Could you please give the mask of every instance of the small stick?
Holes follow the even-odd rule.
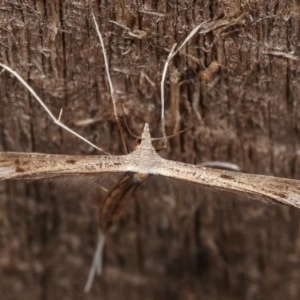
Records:
[[[109,85],[111,97],[113,108],[114,115],[122,141],[124,148],[125,152],[128,153],[128,151],[125,140],[122,127],[120,121],[117,111],[115,95],[115,91],[113,85],[110,74],[109,65],[106,50],[104,44],[103,38],[101,33],[93,11],[91,12],[94,24],[100,43],[104,60],[105,69],[107,78]]]
[[[95,17],[93,12],[91,12],[94,24],[100,43],[104,60],[105,69],[107,78],[109,85],[112,103],[113,105],[113,110],[115,118],[118,119],[118,117],[116,105],[115,93],[111,78],[109,69],[109,65],[107,56],[106,52],[102,35],[99,28]]]
[[[202,22],[192,30],[181,44],[180,44],[176,50],[175,49],[177,45],[176,42],[173,46],[171,50],[168,55],[167,59],[164,65],[160,87],[161,87],[161,124],[164,143],[164,147],[166,147],[166,137],[165,120],[164,116],[165,112],[165,94],[164,89],[166,76],[169,65],[170,62],[173,58],[187,43],[197,32],[206,22]]]
[[[298,61],[299,59],[300,58],[295,55],[294,56],[294,52],[290,52],[286,53],[288,52],[276,51],[264,51],[261,53],[268,55],[273,55],[279,57],[281,57],[295,61]]]
[[[60,121],[60,117],[58,118],[55,117],[50,110],[43,101],[37,94],[33,89],[19,74],[9,67],[7,65],[0,63],[0,66],[7,71],[13,75],[28,91],[37,101],[40,104],[44,110],[56,125],[62,128],[85,142],[94,148],[106,154],[110,154],[107,152],[102,148],[97,146],[64,124]],[[61,117],[61,112],[60,115]]]
[[[238,16],[238,17],[230,19],[221,19],[209,22],[205,21],[196,26],[188,35],[179,47],[175,50],[172,48],[171,52],[173,52],[172,55],[169,54],[168,58],[164,66],[162,79],[161,82],[161,87],[164,85],[164,83],[167,71],[168,66],[170,61],[188,42],[200,29],[201,28],[202,30],[198,33],[201,34],[205,34],[220,28],[226,28],[243,22],[244,13]],[[163,134],[165,134],[165,126],[164,116],[165,103],[164,98],[162,95],[164,94],[164,90],[165,89],[161,88],[161,110],[162,122],[164,128],[162,130]]]

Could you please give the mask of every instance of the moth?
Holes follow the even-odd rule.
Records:
[[[0,153],[0,180],[17,179],[40,179],[80,174],[92,174],[121,172],[133,174],[133,179],[137,182],[150,175],[164,176],[205,186],[215,189],[231,192],[242,196],[246,196],[252,199],[275,202],[300,208],[300,182],[297,180],[237,172],[233,171],[210,168],[165,159],[159,156],[153,146],[148,124],[145,124],[141,142],[136,150],[126,155],[77,156],[44,154],[34,153],[22,153],[6,152]]]
[[[300,208],[300,181],[296,180],[260,175],[243,173],[230,170],[222,170],[165,159],[160,156],[153,147],[149,125],[145,123],[140,145],[133,152],[123,155],[110,155],[110,154],[90,156],[44,154],[38,153],[27,153],[5,152],[0,153],[0,181],[16,179],[42,179],[81,174],[124,173],[124,175],[108,193],[106,197],[99,205],[99,217],[100,229],[105,235],[113,225],[117,222],[121,216],[125,206],[127,197],[138,184],[153,175],[168,177],[236,194],[260,201],[278,203]],[[93,144],[65,125],[60,122],[60,118],[56,119],[52,113],[31,87],[27,84],[22,77],[9,67],[0,62],[0,66],[18,79],[38,102],[44,110],[56,124],[100,151],[104,150]],[[162,113],[164,109],[163,86],[169,62],[174,56],[198,30],[202,28],[202,32],[207,32],[216,28],[216,24],[202,23],[194,28],[182,44],[175,50],[175,46],[171,51],[165,65],[161,87],[162,91]],[[116,112],[113,87],[109,73],[109,69],[102,38],[93,13],[92,15],[102,49],[112,98],[115,117],[118,123],[118,117]],[[100,253],[104,243],[104,237],[99,240],[92,268],[86,288],[88,290],[95,272],[100,268]],[[229,26],[230,24],[220,20],[219,26]],[[163,134],[165,138],[163,112],[162,115],[162,122]]]

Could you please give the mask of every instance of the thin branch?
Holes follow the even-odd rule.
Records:
[[[243,23],[244,14],[242,14],[238,16],[238,17],[230,19],[224,19],[216,20],[209,22],[205,21],[196,26],[188,35],[185,39],[176,50],[172,49],[171,51],[175,51],[170,56],[170,52],[167,60],[164,66],[163,76],[161,82],[161,86],[165,84],[164,83],[167,71],[168,66],[170,61],[193,37],[200,29],[201,28],[202,30],[198,33],[201,34],[205,34],[218,29],[223,28],[227,28],[231,26]],[[164,115],[165,103],[164,97],[162,93],[161,98],[161,107],[162,125],[163,129],[162,130],[163,134],[165,134],[165,123],[163,115]],[[161,88],[161,93],[163,92],[163,88]]]
[[[164,89],[167,72],[169,65],[170,62],[173,58],[187,43],[197,32],[206,22],[202,22],[202,23],[196,26],[188,35],[185,39],[178,47],[175,51],[175,49],[177,45],[176,42],[173,46],[170,52],[164,65],[160,87],[161,87],[161,125],[164,143],[164,148],[166,145],[166,141],[165,116],[164,118],[165,112],[165,94]]]
[[[1,63],[0,62],[0,66],[7,71],[13,75],[28,91],[37,101],[52,120],[56,125],[62,128],[78,138],[82,140],[94,148],[106,154],[110,154],[107,152],[102,148],[97,146],[67,126],[60,121],[60,117],[58,118],[55,117],[50,110],[43,101],[37,94],[29,84],[15,71],[6,65]]]
[[[290,52],[276,51],[263,51],[262,53],[266,55],[271,55],[284,58],[289,59],[294,61],[298,61],[299,59],[300,58],[295,55],[294,56],[294,52]]]
[[[113,110],[115,118],[116,119],[118,119],[118,117],[116,105],[115,93],[111,78],[110,73],[108,60],[106,50],[104,44],[103,38],[98,25],[95,17],[93,12],[91,12],[94,24],[100,43],[104,60],[105,69],[107,78],[109,85],[112,103],[113,105]]]

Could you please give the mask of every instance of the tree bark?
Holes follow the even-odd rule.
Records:
[[[171,62],[166,85],[166,115],[167,135],[173,135],[161,155],[174,160],[195,163],[212,160],[235,162],[245,172],[300,179],[300,142],[299,33],[300,29],[299,6],[293,1],[270,0],[266,1],[128,1],[1,1],[0,14],[0,60],[18,72],[38,93],[56,116],[63,110],[62,121],[91,141],[113,154],[125,153],[114,114],[101,51],[91,15],[92,10],[96,16],[104,39],[117,100],[117,106],[128,148],[134,149],[135,138],[130,134],[140,135],[145,122],[149,123],[153,137],[161,137],[159,87],[163,66],[173,44],[182,42],[193,28],[204,21],[211,22],[211,30],[196,35]],[[299,212],[293,208],[266,204],[160,178],[152,177],[134,191],[126,214],[106,240],[103,276],[97,277],[87,299],[154,299],[300,299],[300,251]],[[81,299],[96,242],[98,220],[95,193],[90,190],[109,186],[110,179],[89,180],[85,183],[80,178],[50,182],[6,182],[0,184],[0,292],[5,299]],[[57,127],[19,82],[5,71],[0,74],[0,151],[14,151],[71,154],[98,154],[95,150]],[[92,120],[89,126],[77,126],[81,120]],[[228,26],[213,26],[221,21],[228,22]]]

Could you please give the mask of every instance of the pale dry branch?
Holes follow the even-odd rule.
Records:
[[[274,51],[263,51],[262,53],[266,55],[271,55],[284,58],[295,61],[298,61],[299,60],[299,56],[298,58],[293,52]]]
[[[165,84],[166,77],[169,64],[173,57],[192,39],[197,32],[200,34],[206,34],[215,30],[222,28],[224,29],[237,24],[242,23],[244,15],[242,14],[236,18],[215,20],[210,22],[205,21],[194,27],[181,44],[176,49],[176,43],[172,48],[164,65],[162,74],[161,85],[161,123],[164,142],[164,146],[166,143],[166,134],[164,114],[165,110],[164,84]]]

